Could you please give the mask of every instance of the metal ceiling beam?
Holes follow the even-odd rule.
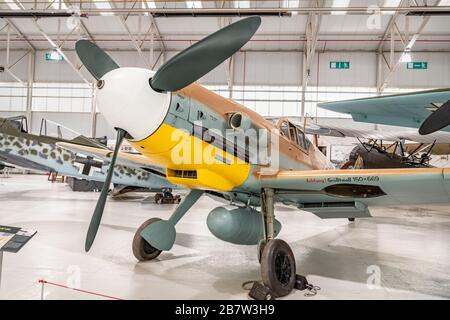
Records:
[[[10,19],[4,18],[2,19],[13,29],[15,33],[21,37],[25,42],[29,48],[31,50],[34,52],[36,51],[35,47],[33,45],[23,33]]]
[[[95,42],[93,37],[91,33],[88,29],[80,17],[79,22],[80,26],[89,40]],[[64,4],[68,7],[72,6],[73,8],[73,5],[70,0],[63,0]]]
[[[321,24],[322,16],[318,15],[315,13],[310,13],[307,20],[306,24],[305,33],[306,42],[304,45],[303,55],[302,72],[302,89],[301,110],[300,114],[303,119],[305,115],[305,108],[306,92],[311,72],[310,71],[313,59],[315,54],[319,32]],[[316,7],[324,6],[324,1],[316,0],[315,3]]]
[[[153,28],[152,33],[154,30],[154,33],[160,40],[161,38],[162,58],[164,62],[166,58],[165,56],[167,51],[166,46],[162,37],[159,29],[155,19],[151,13],[148,13],[149,18],[152,24]],[[148,6],[146,1],[144,1],[145,6],[147,9],[151,9]],[[153,63],[153,62],[154,61],[150,62]],[[151,67],[154,68],[154,66]]]
[[[33,22],[36,27],[42,35],[48,42],[52,47],[55,50],[64,58],[65,62],[69,64],[69,65],[78,75],[86,84],[91,85],[91,82],[85,78],[85,76],[81,73],[80,69],[76,67],[76,66],[67,56],[62,50],[46,33],[41,27],[36,20],[33,20]]]
[[[390,25],[390,29],[388,30],[391,34],[390,55],[389,63],[387,63],[389,71],[387,75],[383,79],[382,74],[383,70],[381,66],[378,66],[377,79],[377,93],[381,94],[388,85],[393,75],[397,69],[402,63],[402,58],[404,54],[411,52],[414,45],[428,23],[431,17],[432,16],[425,16],[422,21],[416,33],[409,40],[409,30],[406,30],[407,38],[402,41],[404,45],[403,51],[402,53],[395,63],[394,62],[395,44],[394,39],[395,35],[395,31],[397,31],[401,38],[401,33],[396,24],[396,19],[394,19]],[[443,0],[436,0],[434,4],[437,7]],[[384,61],[386,62],[383,52],[378,51],[379,55],[383,55]],[[379,58],[377,63],[382,63],[383,60]],[[407,24],[406,28],[409,28],[409,24]]]
[[[138,41],[132,33],[128,26],[126,22],[128,15],[125,18],[123,14],[119,14],[119,19],[122,25],[128,34],[129,37],[132,43],[134,48],[135,48],[139,55],[142,60],[147,67],[150,67],[150,64],[145,57],[140,46],[139,45]],[[110,4],[110,5],[113,10],[114,10],[118,9],[115,2],[106,1]],[[125,8],[128,10],[134,10],[134,5],[136,5],[137,1],[134,1],[133,8]]]
[[[115,7],[103,9],[95,8],[83,8],[80,13],[82,15],[92,16],[106,13],[125,14],[130,15],[148,13],[154,16],[162,16],[166,17],[171,16],[210,16],[214,15],[218,16],[223,15],[241,16],[258,14],[263,16],[268,15],[288,16],[293,15],[306,15],[313,13],[324,15],[329,15],[338,12],[345,12],[345,14],[372,15],[373,13],[367,10],[367,7],[310,7],[288,8],[273,7],[271,8],[148,8],[119,8]],[[422,14],[445,13],[450,13],[450,6],[406,6],[402,7],[381,7],[376,11],[383,12],[396,12],[404,14],[411,14],[418,13]],[[63,13],[67,14],[67,10],[47,10],[22,10],[22,14],[33,14],[49,12],[53,12],[54,14]],[[17,10],[0,10],[0,16],[3,14],[7,15],[17,13]]]
[[[400,12],[397,10],[396,10],[390,20],[380,41],[378,48],[378,52],[380,52],[382,51],[385,40],[387,39],[390,34],[390,31],[393,26],[395,23],[398,17]],[[408,2],[408,0],[401,0],[401,2],[399,4],[398,8],[405,6]]]

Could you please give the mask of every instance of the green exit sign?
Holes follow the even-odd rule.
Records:
[[[420,69],[425,70],[423,69],[428,69],[428,63],[426,62],[408,62],[407,65],[407,69]]]
[[[57,51],[53,51],[51,52],[46,52],[45,55],[45,60],[48,61],[63,61],[63,56],[59,53]]]
[[[331,61],[330,64],[330,69],[350,69],[350,62],[336,61]]]

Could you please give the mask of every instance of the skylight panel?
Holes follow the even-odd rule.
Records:
[[[4,0],[4,1],[11,9],[16,10],[20,10],[21,8],[13,1],[15,0]]]
[[[398,7],[401,1],[402,0],[385,0],[383,6],[384,7]],[[392,15],[396,12],[394,11],[384,11],[383,14],[388,14]]]
[[[145,1],[147,5],[148,8],[151,9],[155,9],[156,7],[156,5],[154,1]],[[145,4],[143,2],[142,4],[143,8],[145,8]]]
[[[142,1],[141,4],[142,9],[155,9],[156,7],[156,5],[154,1]],[[144,15],[148,16],[149,14],[148,12],[144,12]]]
[[[334,8],[349,7],[350,0],[333,0],[332,7]],[[336,15],[344,15],[348,12],[346,11],[332,11],[331,14]]]
[[[282,6],[285,8],[298,8],[299,6],[299,2],[301,1],[297,0],[283,0],[283,2]]]
[[[106,0],[93,0],[96,7],[101,10],[102,9],[112,9],[111,5],[110,3],[105,1]],[[115,13],[109,12],[100,12],[100,15],[112,15]]]
[[[243,9],[247,8],[250,8],[250,1],[234,1],[234,6],[237,8]]]
[[[189,8],[193,9],[193,8],[197,9],[202,8],[202,2],[200,1],[186,1],[186,5],[188,9]]]
[[[48,0],[49,3],[51,3],[51,7],[54,9],[59,9],[66,10],[67,8],[66,4],[61,0]],[[60,4],[61,2],[61,6],[60,8]]]

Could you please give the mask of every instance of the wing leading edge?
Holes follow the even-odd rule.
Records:
[[[434,111],[450,100],[450,88],[402,94],[385,96],[343,101],[320,103],[317,105],[321,108],[340,113],[350,114],[355,121],[390,125],[414,128],[418,128],[427,117]],[[445,127],[443,131],[450,131],[450,127]]]

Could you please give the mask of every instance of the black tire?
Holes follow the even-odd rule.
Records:
[[[355,220],[355,218],[348,218],[349,223],[350,222],[354,222]]]
[[[282,297],[288,295],[294,288],[296,281],[296,265],[294,255],[290,247],[285,241],[279,239],[275,239],[269,241],[265,246],[262,256],[261,263],[261,274],[263,282],[271,291],[274,297]]]
[[[153,247],[145,240],[144,240],[140,234],[144,228],[150,224],[162,220],[159,218],[151,218],[145,222],[139,227],[134,236],[132,246],[132,250],[134,255],[138,261],[147,261],[152,260],[159,256],[162,251],[157,249]]]

